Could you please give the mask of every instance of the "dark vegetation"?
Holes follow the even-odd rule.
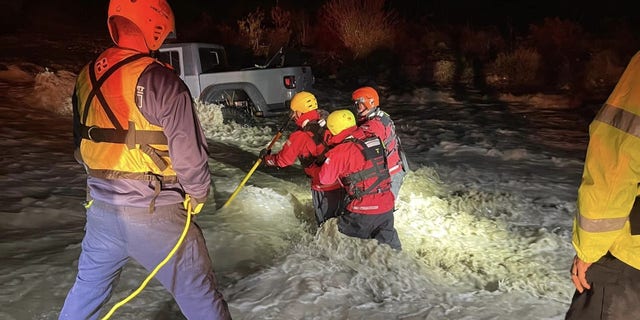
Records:
[[[639,49],[638,29],[626,15],[633,11],[622,2],[610,1],[603,5],[567,2],[535,1],[428,1],[340,0],[318,1],[244,1],[238,4],[219,1],[170,1],[176,14],[178,40],[215,42],[228,46],[231,64],[246,66],[263,63],[282,46],[286,54],[285,64],[311,64],[318,81],[349,89],[365,83],[401,90],[421,86],[518,94],[540,92],[560,94],[577,97],[577,101],[606,98],[618,79],[632,55]],[[110,43],[105,24],[107,0],[91,1],[67,0],[54,1],[34,0],[29,2],[16,0],[1,4],[2,47],[0,58],[6,61],[12,57],[30,58],[35,63],[61,64],[78,68]],[[33,40],[33,45],[24,44]]]

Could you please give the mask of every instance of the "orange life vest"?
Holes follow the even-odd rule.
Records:
[[[118,48],[109,48],[93,62],[84,67],[78,77],[76,92],[82,132],[82,140],[80,146],[80,154],[90,176],[106,179],[131,179],[170,183],[177,183],[177,176],[172,167],[168,151],[167,139],[160,127],[152,124],[143,116],[138,107],[141,102],[143,88],[137,88],[137,82],[142,72],[151,64],[157,62],[152,57],[132,51]],[[159,193],[160,183],[155,183]]]

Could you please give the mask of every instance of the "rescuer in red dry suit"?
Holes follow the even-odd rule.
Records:
[[[396,230],[394,226],[394,197],[390,188],[391,181],[382,142],[377,136],[371,135],[361,138],[356,138],[351,135],[357,130],[355,118],[352,112],[348,110],[338,110],[331,113],[327,118],[327,127],[333,136],[331,142],[336,145],[326,153],[326,158],[319,173],[320,183],[327,184],[339,181],[348,194],[348,201],[344,214],[338,217],[338,229],[343,234],[364,239],[375,239],[396,249],[401,250],[401,244]]]
[[[269,150],[264,149],[261,153],[264,163],[268,166],[286,167],[291,165],[298,159],[308,177],[311,177],[311,189],[316,221],[319,226],[327,220],[341,214],[344,205],[345,193],[341,185],[336,180],[329,184],[320,183],[318,175],[325,154],[329,148],[328,140],[331,135],[326,128],[326,121],[321,116],[321,111],[318,107],[317,100],[314,95],[305,91],[297,93],[292,99],[290,106],[293,118],[298,127],[297,131],[292,132],[280,151],[276,154],[268,154]]]
[[[404,153],[401,148],[401,143],[396,133],[395,126],[389,115],[380,109],[380,100],[377,91],[371,87],[362,87],[352,92],[352,99],[358,117],[357,122],[360,130],[352,135],[357,138],[362,138],[368,134],[373,134],[380,138],[383,143],[387,159],[388,166],[391,177],[391,189],[397,201],[404,177],[409,169]]]

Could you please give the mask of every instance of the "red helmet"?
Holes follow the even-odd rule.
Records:
[[[375,89],[368,87],[362,87],[356,90],[352,94],[352,99],[354,102],[361,103],[368,109],[372,109],[379,106],[379,96]]]
[[[171,8],[166,0],[111,0],[108,9],[108,26],[111,37],[115,44],[118,45],[119,39],[118,31],[113,18],[118,16],[127,19],[139,29],[145,39],[146,45],[150,50],[157,50],[162,44],[168,35],[175,30],[174,15]]]

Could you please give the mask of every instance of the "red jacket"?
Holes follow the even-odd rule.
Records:
[[[325,129],[325,136],[322,138],[325,143],[316,143],[313,132],[305,130],[305,127],[311,126],[313,122],[317,122],[319,120],[312,115],[306,117],[311,117],[312,120],[307,119],[302,122],[302,127],[292,133],[281,149],[278,153],[265,156],[264,161],[266,165],[271,166],[284,167],[292,165],[298,158],[303,166],[305,172],[311,179],[311,188],[315,190],[322,191],[334,190],[342,187],[335,180],[331,183],[325,184],[320,183],[318,175],[320,169],[320,165],[314,161],[317,156],[322,154],[326,148],[326,142],[330,133]],[[307,112],[304,116],[313,112]]]
[[[386,172],[381,182],[375,186],[376,192],[367,193],[359,197],[355,197],[351,191],[353,186],[345,184],[347,179],[352,175],[363,171],[371,166],[371,161],[366,160],[363,154],[359,143],[350,139],[351,135],[357,130],[357,126],[345,130],[331,139],[335,142],[342,141],[326,153],[326,159],[319,172],[319,179],[321,183],[326,184],[332,183],[338,181],[344,186],[351,197],[351,201],[347,205],[346,209],[353,213],[366,214],[381,214],[393,210],[394,206],[394,197],[390,189],[391,180]],[[363,189],[370,187],[374,178],[355,183],[356,186]]]
[[[356,138],[361,139],[370,134],[374,134],[381,139],[385,146],[387,160],[389,171],[391,175],[395,174],[403,170],[402,162],[399,151],[399,140],[396,134],[394,123],[386,113],[378,109],[369,114],[364,120],[364,122],[359,126],[359,130],[352,135]]]

